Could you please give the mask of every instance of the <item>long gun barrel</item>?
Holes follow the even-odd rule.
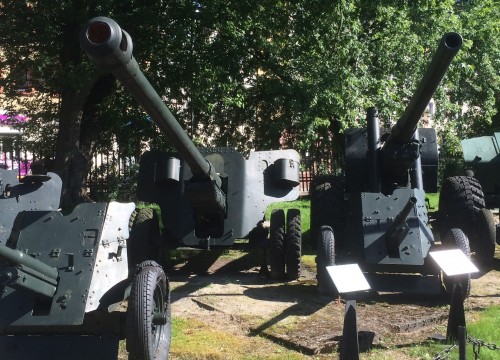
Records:
[[[104,17],[97,17],[92,19],[84,26],[80,35],[80,43],[82,48],[97,67],[105,71],[110,72],[129,90],[137,101],[151,116],[156,124],[173,144],[183,159],[189,166],[195,179],[211,178],[220,188],[221,180],[211,165],[201,154],[165,104],[141,71],[132,53],[133,47],[131,38],[114,20]]]
[[[386,141],[386,145],[392,142],[399,143],[407,143],[411,141],[420,119],[448,68],[450,64],[462,45],[462,36],[457,33],[451,32],[445,34],[442,38],[436,52],[419,85],[412,97],[402,116],[392,128],[388,139]]]

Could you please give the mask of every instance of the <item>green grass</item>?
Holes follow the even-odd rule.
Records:
[[[212,360],[225,359],[255,360],[260,359],[283,360],[297,360],[308,359],[304,355],[288,349],[257,336],[253,337],[242,335],[234,335],[214,328],[196,319],[183,319],[174,317],[172,320],[172,339],[170,351],[170,357],[177,359],[187,359],[191,360],[206,359]]]
[[[428,201],[429,211],[432,212],[437,211],[439,206],[439,193],[426,193],[426,198]]]
[[[473,338],[482,340],[487,344],[495,344],[499,350],[491,350],[485,347],[481,347],[479,359],[484,360],[500,360],[500,310],[500,306],[496,305],[478,313],[466,313],[467,318],[467,334]],[[422,359],[432,359],[441,351],[451,346],[431,342],[427,344],[415,346],[408,351],[412,357]],[[474,359],[473,346],[469,341],[466,348],[467,352],[467,359]],[[458,349],[453,349],[450,353],[450,359],[458,359]],[[477,317],[477,319],[469,319],[472,317]]]

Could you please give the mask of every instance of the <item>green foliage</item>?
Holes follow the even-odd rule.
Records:
[[[51,101],[29,98],[22,104],[32,119],[25,133],[35,139],[40,153],[54,153],[56,135],[63,125],[78,133],[87,123],[89,142],[74,140],[75,146],[89,146],[92,153],[108,147],[116,140],[125,155],[138,156],[148,141],[155,147],[170,148],[169,142],[163,138],[125,90],[114,88],[85,104],[67,96],[69,89],[84,96],[84,89],[98,76],[78,48],[78,31],[86,20],[96,15],[109,15],[133,36],[135,56],[151,83],[166,100],[181,124],[200,145],[233,146],[243,151],[279,148],[282,134],[287,133],[288,144],[304,153],[314,146],[322,129],[334,126],[340,132],[351,126],[363,126],[367,106],[378,106],[382,123],[389,125],[400,116],[426,67],[442,34],[448,31],[462,32],[464,44],[434,98],[436,105],[435,123],[443,137],[441,145],[445,157],[458,158],[458,139],[474,134],[487,132],[499,105],[500,11],[495,0],[475,1],[434,1],[394,2],[365,0],[354,2],[345,0],[327,1],[311,0],[266,2],[223,0],[196,3],[190,0],[138,2],[134,0],[119,2],[113,0],[80,2],[69,0],[54,2],[11,0],[0,5],[0,40],[3,50],[1,66],[7,70],[0,82],[10,100],[18,97],[17,89],[24,84],[27,73],[35,89],[63,100],[58,106]],[[93,119],[70,124],[62,112],[68,105],[76,115],[84,109]]]
[[[90,196],[95,201],[120,201],[124,202],[131,201],[135,201],[139,166],[138,164],[132,164],[127,167],[125,175],[117,168],[118,161],[115,160],[109,164],[103,164],[93,169],[91,173],[92,182],[90,185]]]

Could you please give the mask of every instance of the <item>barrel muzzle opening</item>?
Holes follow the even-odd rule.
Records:
[[[444,43],[448,48],[453,49],[460,49],[462,45],[462,38],[460,34],[456,33],[448,33],[444,38]]]
[[[103,44],[109,40],[111,36],[111,29],[109,25],[101,21],[96,21],[89,26],[87,30],[87,38],[92,44],[97,45]]]

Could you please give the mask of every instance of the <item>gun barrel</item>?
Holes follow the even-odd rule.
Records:
[[[396,224],[404,222],[417,202],[417,198],[415,196],[411,196],[408,200],[404,207],[401,211],[396,217],[394,221]]]
[[[0,258],[2,258],[12,265],[16,266],[23,265],[34,270],[39,272],[44,275],[56,281],[58,277],[58,271],[54,268],[24,253],[18,250],[12,249],[4,245],[0,245]]]
[[[90,20],[82,29],[80,36],[80,45],[94,64],[102,70],[110,72],[127,88],[142,107],[146,110],[163,133],[173,144],[179,153],[189,166],[195,179],[203,179],[209,177],[220,186],[221,180],[211,165],[201,154],[165,104],[141,71],[132,53],[133,47],[131,38],[114,20],[104,17],[97,17]]]
[[[401,143],[405,143],[411,141],[418,124],[420,118],[424,112],[434,93],[440,83],[450,64],[462,45],[462,36],[457,33],[451,32],[445,34],[441,39],[435,54],[420,83],[417,89],[414,93],[402,116],[391,130],[390,135],[386,142],[389,143],[393,141]]]

